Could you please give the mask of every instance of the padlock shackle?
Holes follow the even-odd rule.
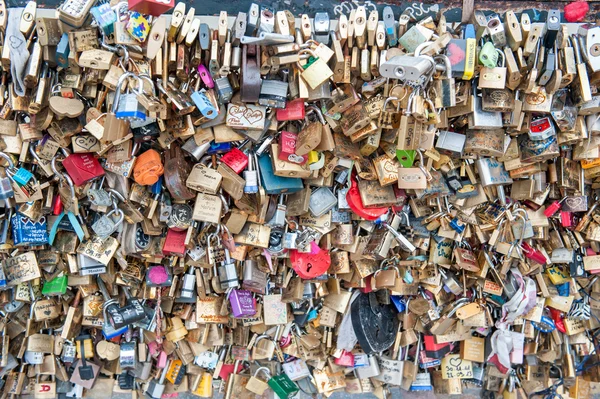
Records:
[[[140,76],[139,74],[139,78],[147,82],[151,85],[152,89],[152,94],[153,96],[157,96],[156,86],[155,86],[154,82],[149,75],[145,74],[141,74]],[[143,84],[142,86],[142,92],[143,90]]]
[[[139,87],[138,94],[143,90],[143,83],[142,79],[138,76],[131,72],[127,72],[120,76],[115,87],[115,95],[113,101],[111,112],[116,115],[123,85],[129,78],[134,78],[138,80]]]
[[[467,298],[461,298],[454,302],[453,307],[447,315],[448,318],[453,316],[456,312],[456,311],[462,307],[466,306],[467,304],[471,303],[471,300]]]
[[[398,101],[397,107],[396,108],[396,112],[399,112],[400,110],[400,100],[397,98],[399,97],[391,96],[384,100],[383,109],[382,107],[382,112],[386,112],[386,110],[387,104],[391,101]]]
[[[452,79],[452,69],[451,62],[448,56],[444,54],[439,54],[441,55],[436,55],[434,58],[435,61],[438,61],[440,58],[444,64],[444,70],[446,79]],[[436,69],[441,66],[438,65],[440,64],[436,64]]]
[[[414,53],[414,57],[420,57],[421,55],[421,51],[425,48],[432,44],[434,44],[434,42],[430,41],[425,41],[416,47]]]
[[[15,166],[13,161],[9,155],[4,152],[0,152],[0,157],[4,159],[8,163],[9,169],[15,169]]]
[[[322,112],[317,106],[313,104],[310,104],[306,106],[306,109],[310,109],[314,111],[316,113],[317,117],[323,126],[324,125],[326,124],[326,120],[325,122]]]
[[[60,179],[61,183],[62,181],[66,181],[70,188],[71,194],[73,198],[76,198],[76,195],[73,181],[70,176],[66,173],[59,172],[57,168],[56,163],[57,156],[55,155],[52,159],[51,164],[51,168],[56,175]]]
[[[271,379],[272,378],[269,368],[265,367],[260,367],[254,372],[253,377],[257,377],[257,375],[261,372],[263,372],[267,377],[267,379]],[[255,342],[258,342],[258,338],[257,341]]]
[[[115,189],[111,188],[109,188],[106,190],[110,193],[108,194],[117,198],[116,199],[120,200],[122,202],[127,202],[127,201],[123,195]]]
[[[104,306],[106,306],[109,301],[114,300],[110,295],[106,286],[100,276],[97,276],[96,280],[99,288],[106,302],[105,302]]]

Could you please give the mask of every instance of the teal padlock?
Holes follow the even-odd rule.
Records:
[[[484,67],[493,68],[497,66],[498,58],[498,53],[495,47],[492,42],[486,42],[482,47],[479,53],[479,61]]]
[[[42,289],[42,295],[47,296],[59,295],[63,295],[66,293],[68,282],[68,275],[62,275],[44,283]]]
[[[404,168],[409,168],[413,166],[416,155],[416,151],[414,150],[396,150],[396,155],[399,162]]]
[[[280,399],[287,399],[296,394],[299,390],[298,386],[285,374],[281,374],[273,377],[268,380],[268,385],[275,393]]]
[[[30,181],[33,176],[32,172],[24,168],[20,167],[17,171],[12,177],[20,186],[24,186]]]

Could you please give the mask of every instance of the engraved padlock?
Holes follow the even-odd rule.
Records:
[[[116,231],[116,230],[123,221],[124,219],[124,214],[122,210],[117,208],[115,203],[115,208],[106,214],[101,216],[92,226],[93,231],[101,238],[103,239],[109,236]],[[115,221],[111,216],[115,213],[118,217]]]

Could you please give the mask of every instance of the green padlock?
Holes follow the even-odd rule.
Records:
[[[479,53],[479,61],[484,67],[493,68],[497,66],[498,58],[498,53],[495,47],[492,42],[486,42],[482,47]]]
[[[299,390],[298,386],[285,374],[281,374],[273,377],[267,382],[269,386],[275,393],[280,399],[287,399],[296,394]]]
[[[396,150],[396,155],[399,162],[404,168],[411,168],[414,163],[416,152],[415,150]]]
[[[62,295],[66,293],[68,282],[68,275],[63,275],[55,278],[50,281],[44,282],[42,290],[42,295],[47,296],[58,295]]]

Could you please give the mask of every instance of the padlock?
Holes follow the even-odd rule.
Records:
[[[400,124],[400,100],[396,97],[389,97],[385,100],[379,119],[379,127],[386,129],[395,129],[399,128]],[[391,101],[395,101],[398,103],[395,112],[386,110],[387,104]]]
[[[191,98],[194,102],[199,111],[208,119],[215,119],[218,115],[219,111],[217,107],[214,106],[206,94],[206,90],[202,88],[202,90],[194,92],[191,96]]]
[[[62,164],[76,186],[80,186],[92,180],[104,175],[104,170],[96,158],[91,153],[86,153],[84,154],[69,154],[62,162]]]
[[[297,62],[297,67],[300,72],[300,77],[313,89],[318,87],[331,77],[333,76],[333,73],[324,60],[316,55],[312,50],[304,49],[299,52],[299,54],[307,54],[310,56],[306,65],[302,65]]]
[[[480,73],[480,77],[478,81],[478,87],[481,89],[486,88],[490,88],[501,89],[505,87],[507,70],[505,64],[505,55],[501,50],[495,49],[497,55],[497,59],[500,59],[500,64],[498,67],[495,63],[491,68],[486,66],[482,69]],[[492,59],[494,57],[489,57]],[[480,57],[481,60],[481,54]]]
[[[152,379],[149,384],[146,392],[151,398],[156,399],[160,399],[165,389],[165,380],[169,367],[165,367],[160,375],[160,379]],[[174,360],[170,360],[167,366],[170,366],[170,363]]]
[[[107,237],[111,235],[119,226],[123,222],[124,214],[122,210],[118,209],[113,209],[106,214],[101,216],[92,226],[93,231],[102,239]],[[110,216],[116,213],[118,217],[116,221]]]
[[[252,316],[256,314],[256,301],[251,292],[250,291],[233,289],[235,290],[232,290],[229,298],[232,310],[234,317],[238,318],[242,318]]]

